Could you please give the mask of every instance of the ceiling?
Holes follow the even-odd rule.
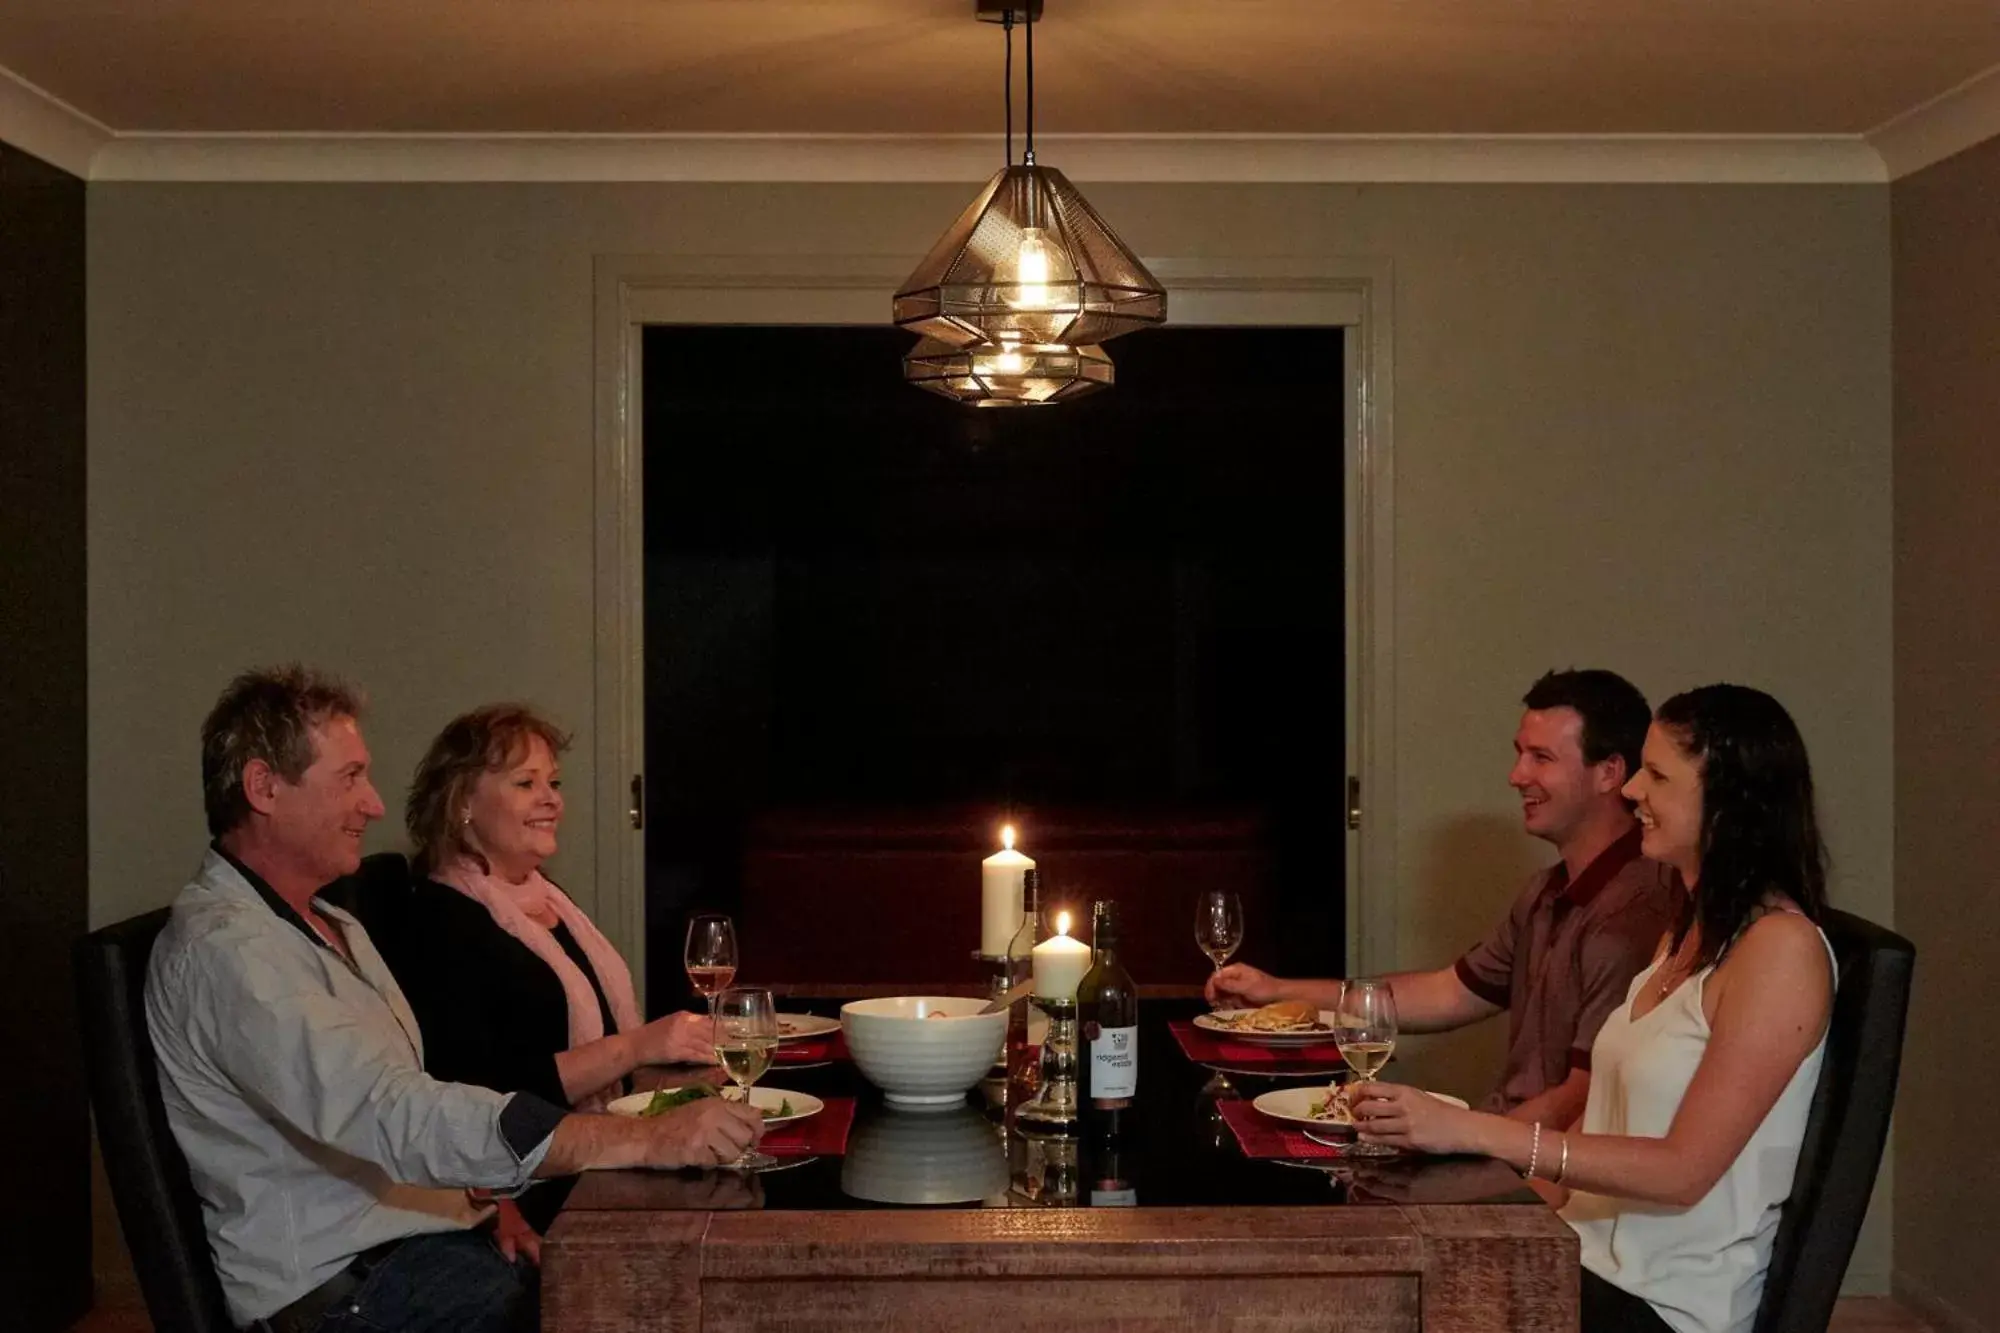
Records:
[[[970,0],[238,0],[8,0],[0,9],[0,66],[114,132],[561,134],[949,134],[998,130],[1002,34],[972,20]],[[1099,0],[1049,0],[1036,51],[1041,128],[1087,134],[1848,135],[1864,133],[2000,64],[2000,5],[1991,0]]]

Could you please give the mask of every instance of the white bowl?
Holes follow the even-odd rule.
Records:
[[[850,1054],[864,1076],[884,1092],[886,1102],[904,1109],[961,1105],[966,1092],[981,1080],[999,1057],[1005,1038],[1008,1013],[980,1014],[987,1001],[977,998],[943,997],[891,997],[850,1002],[842,1007],[841,1020]]]
[[[974,1202],[1004,1194],[1009,1184],[1007,1156],[996,1127],[974,1108],[964,1104],[943,1110],[918,1113],[886,1108],[864,1118],[855,1127],[841,1168],[842,1191],[855,1198],[893,1204],[926,1205]]]

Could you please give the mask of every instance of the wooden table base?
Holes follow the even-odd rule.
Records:
[[[881,1333],[898,1328],[974,1333],[1105,1329],[1126,1333],[1251,1327],[1262,1333],[1386,1333],[1422,1329],[1437,1333],[1555,1333],[1577,1327],[1578,1247],[1573,1232],[1545,1209],[1518,1206],[1438,1205],[1313,1208],[1000,1209],[933,1211],[567,1211],[551,1229],[543,1256],[544,1333],[608,1333],[635,1330],[716,1333]]]

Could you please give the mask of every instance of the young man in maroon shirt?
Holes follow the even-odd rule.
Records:
[[[1547,673],[1526,693],[1509,783],[1520,794],[1524,830],[1554,845],[1560,859],[1530,877],[1508,913],[1487,936],[1448,967],[1391,976],[1401,1031],[1422,1033],[1455,1029],[1507,1011],[1510,1043],[1501,1080],[1485,1108],[1545,1124],[1566,1126],[1580,1117],[1589,1086],[1590,1047],[1604,1018],[1626,998],[1632,978],[1647,965],[1675,913],[1679,891],[1671,872],[1639,855],[1639,830],[1620,790],[1636,767],[1651,713],[1642,694],[1621,676],[1599,669]],[[1341,981],[1278,979],[1244,963],[1218,971],[1207,986],[1210,1001],[1228,1007],[1300,998],[1330,1011],[1338,1006]]]

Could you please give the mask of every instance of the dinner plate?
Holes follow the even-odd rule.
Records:
[[[781,1042],[796,1041],[812,1039],[840,1031],[841,1024],[839,1019],[804,1013],[777,1013]]]
[[[1225,1020],[1254,1012],[1249,1009],[1229,1009],[1195,1016],[1192,1023],[1196,1028],[1217,1035],[1259,1044],[1280,1045],[1297,1045],[1329,1041],[1333,1039],[1335,1014],[1331,1011],[1319,1011],[1319,1027],[1308,1030],[1283,1032],[1250,1030],[1233,1026]]]
[[[749,1093],[749,1101],[760,1110],[776,1113],[786,1102],[790,1103],[791,1113],[787,1115],[770,1114],[765,1119],[766,1129],[806,1118],[823,1110],[824,1102],[812,1095],[783,1089],[754,1086]],[[612,1113],[636,1117],[651,1102],[654,1093],[634,1093],[614,1100],[605,1108]],[[663,1088],[658,1091],[671,1092],[676,1088]]]
[[[1327,1085],[1282,1089],[1262,1094],[1251,1102],[1255,1109],[1272,1118],[1304,1126],[1321,1133],[1340,1134],[1351,1128],[1334,1121],[1313,1118],[1307,1109],[1311,1103],[1325,1098],[1328,1094]],[[1467,1102],[1443,1093],[1426,1093],[1430,1096],[1462,1109],[1467,1107]]]

